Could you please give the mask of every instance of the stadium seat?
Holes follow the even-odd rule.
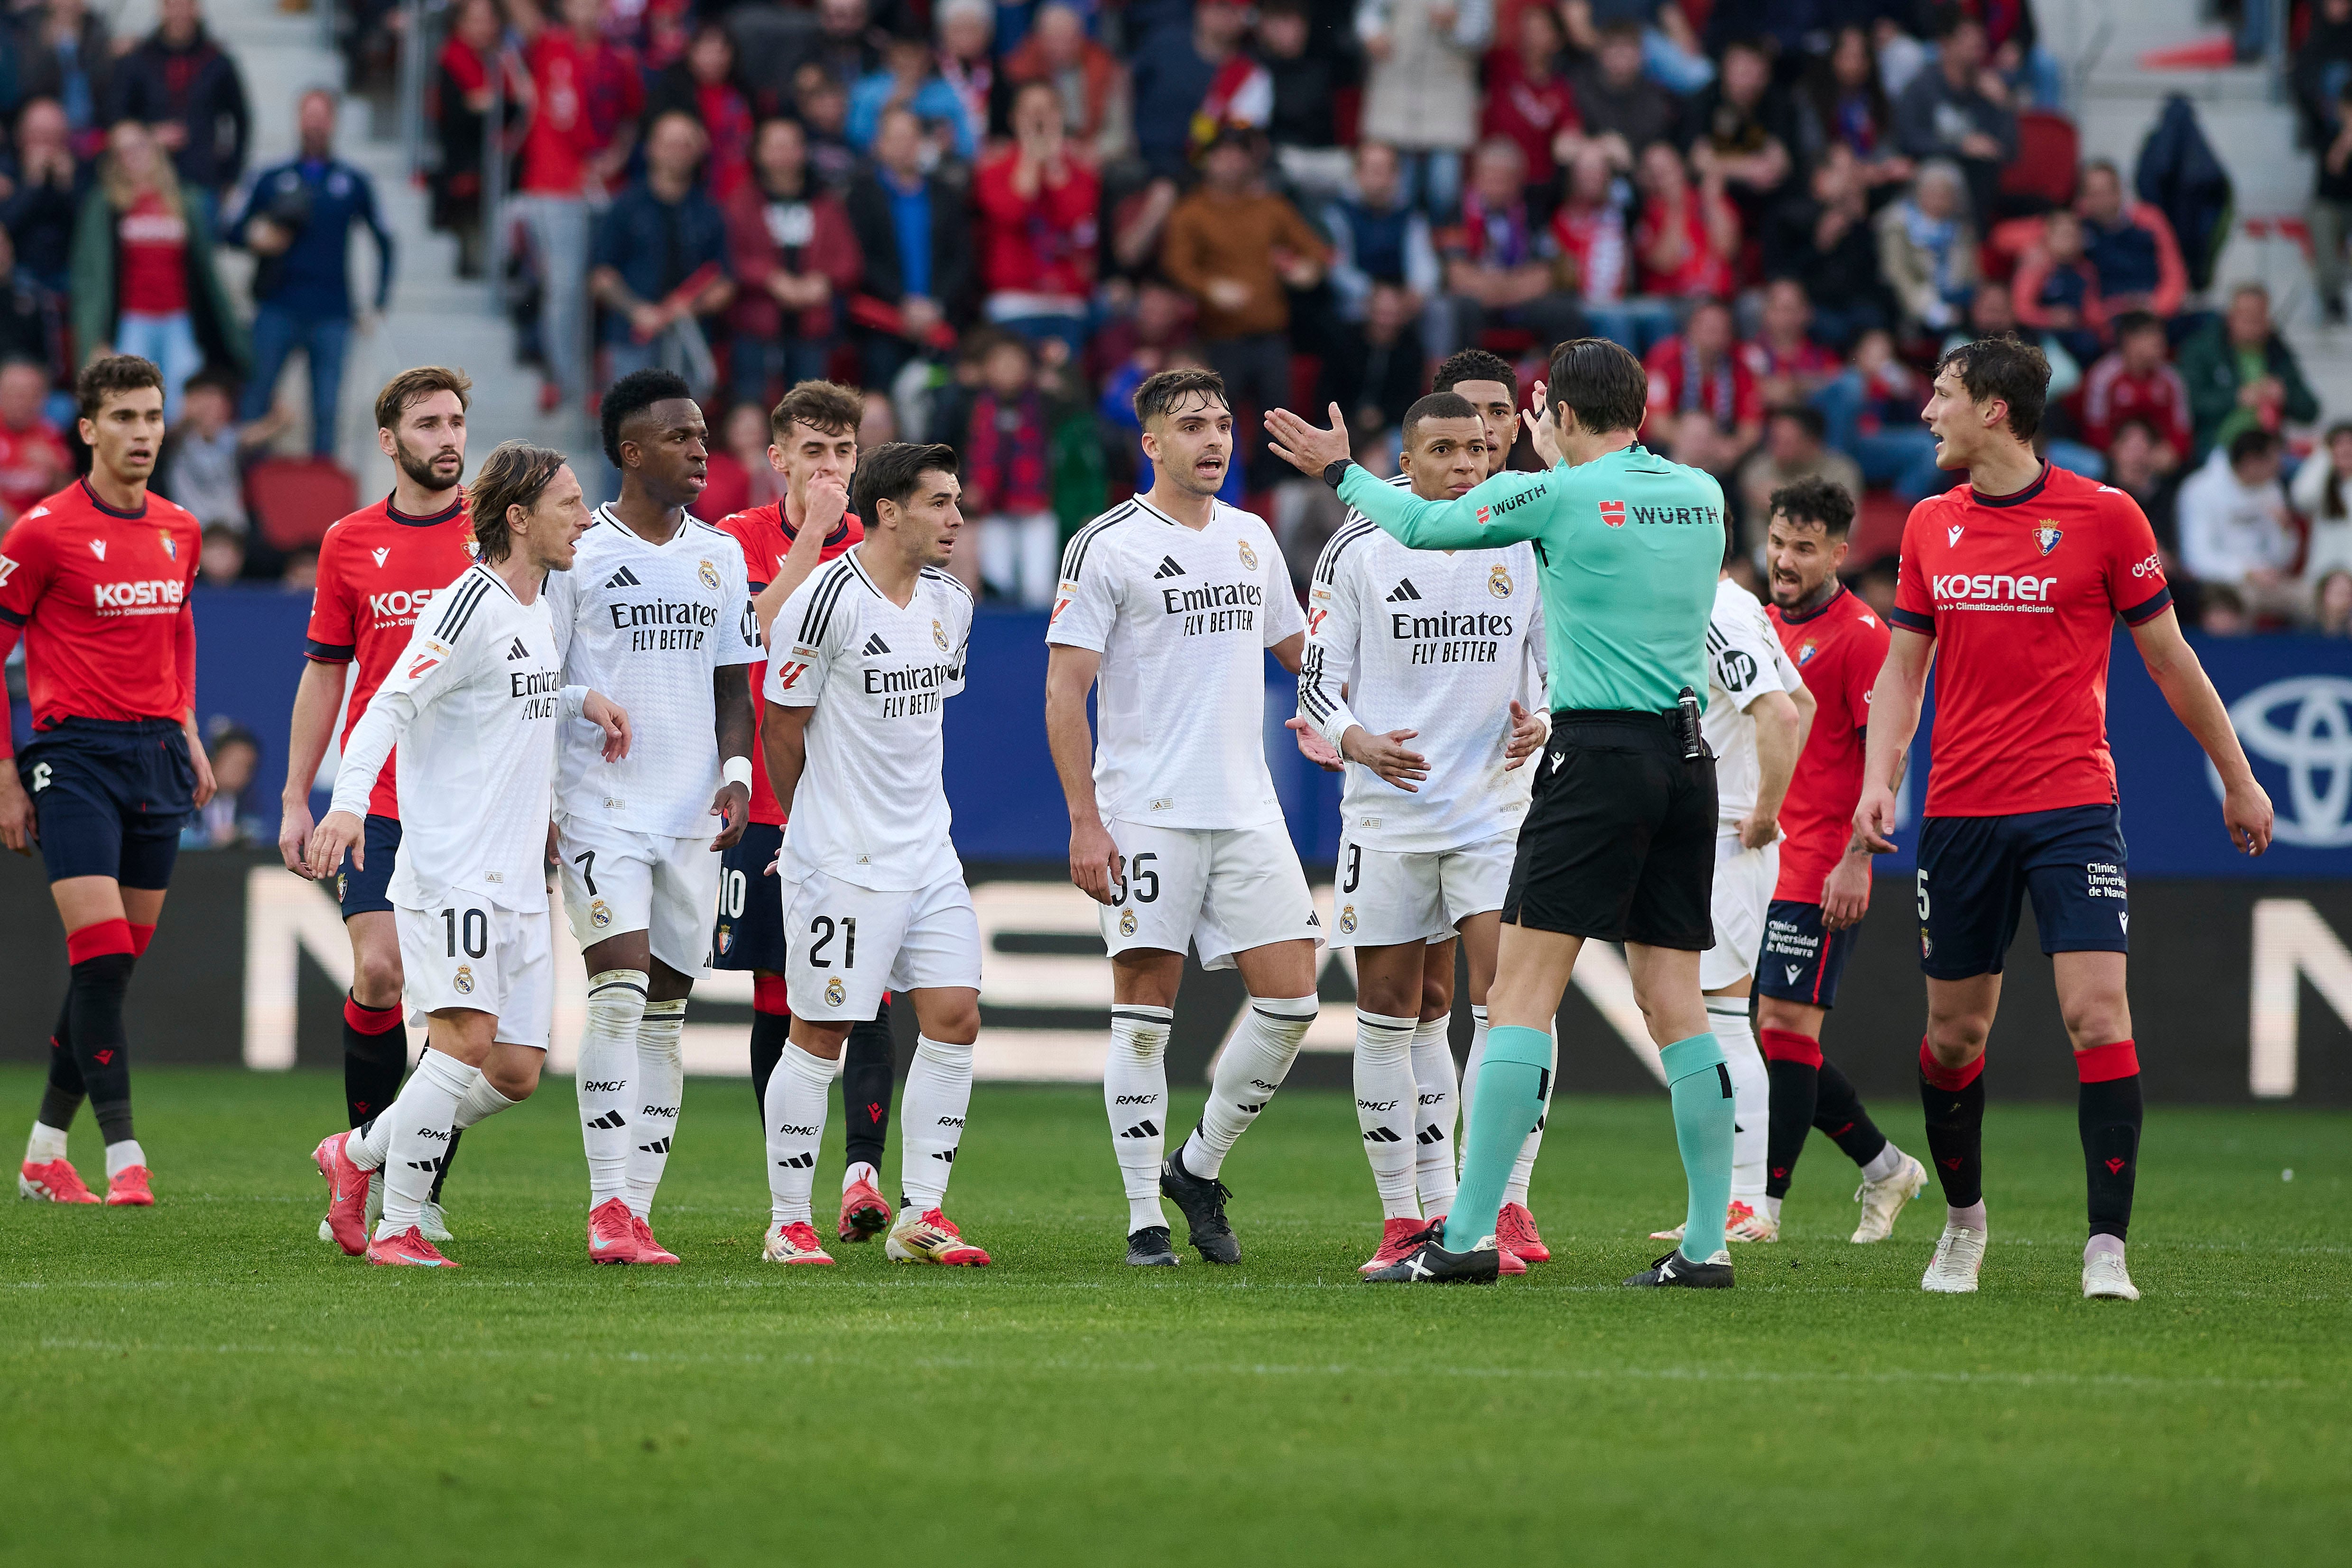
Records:
[[[269,458],[255,464],[247,476],[247,498],[263,540],[281,552],[316,548],[330,526],[357,507],[357,485],[355,477],[330,458]]]
[[[1865,564],[1900,553],[1903,531],[1911,507],[1885,488],[1869,488],[1862,496],[1850,542],[1849,559]]]
[[[2080,138],[2074,124],[2064,116],[2045,111],[2029,110],[2018,114],[2019,154],[2002,172],[1999,188],[2001,196],[2034,202],[2052,207],[2068,204],[2074,196],[2080,160]]]

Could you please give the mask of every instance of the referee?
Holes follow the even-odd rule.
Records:
[[[1423,500],[1354,465],[1338,406],[1327,431],[1278,409],[1266,416],[1277,455],[1336,487],[1340,498],[1411,548],[1446,549],[1535,543],[1546,619],[1553,727],[1521,832],[1505,906],[1486,1056],[1465,1141],[1461,1187],[1444,1233],[1433,1225],[1415,1251],[1372,1279],[1405,1282],[1496,1280],[1499,1265],[1493,1231],[1512,1161],[1540,1114],[1553,1063],[1551,1025],[1585,940],[1623,941],[1637,998],[1660,1051],[1689,1189],[1684,1240],[1627,1285],[1727,1288],[1734,1278],[1722,1239],[1730,1177],[1734,1108],[1729,1080],[1700,998],[1699,953],[1712,945],[1710,913],[1717,807],[1714,765],[1698,737],[1696,695],[1706,690],[1706,632],[1725,543],[1723,495],[1713,477],[1648,453],[1636,439],[1645,409],[1646,376],[1633,354],[1608,340],[1579,339],[1558,346],[1549,363],[1549,419],[1526,418],[1548,472],[1500,474],[1452,502]]]

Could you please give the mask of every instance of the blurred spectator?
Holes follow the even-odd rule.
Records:
[[[2319,446],[2295,472],[2289,492],[2292,507],[2308,522],[2308,538],[2305,551],[2303,577],[2308,582],[2316,582],[2329,571],[2352,568],[2352,423],[2339,422],[2329,428]]]
[[[1752,38],[1735,41],[1726,48],[1716,80],[1694,99],[1686,117],[1684,135],[1692,165],[1701,177],[1717,176],[1751,228],[1790,184],[1803,136],[1793,100],[1773,85],[1769,44]]]
[[[1478,61],[1494,32],[1494,0],[1358,0],[1354,25],[1368,61],[1360,133],[1394,145],[1403,158],[1407,193],[1441,223],[1450,219],[1461,196],[1463,158],[1475,139],[1479,104]]]
[[[1696,186],[1691,183],[1682,157],[1669,142],[1652,142],[1641,154],[1638,180],[1644,197],[1635,232],[1635,251],[1641,266],[1642,293],[1682,298],[1729,297],[1738,287],[1734,267],[1742,244],[1738,214],[1724,193],[1720,167],[1712,168]]]
[[[22,361],[44,369],[50,382],[58,380],[58,319],[53,298],[17,267],[14,245],[5,229],[0,227],[0,363]]]
[[[44,365],[22,360],[0,360],[0,527],[11,522],[38,501],[66,487],[74,476],[74,465],[61,432],[42,415],[50,379]]]
[[[1830,51],[1815,59],[1807,71],[1804,87],[1815,125],[1805,139],[1818,149],[1816,159],[1832,148],[1843,148],[1855,159],[1860,183],[1866,188],[1909,179],[1911,162],[1900,152],[1895,135],[1892,105],[1882,84],[1877,59],[1865,27],[1849,24],[1838,29]]]
[[[1307,287],[1318,281],[1330,255],[1328,246],[1288,203],[1257,184],[1257,150],[1251,133],[1229,129],[1218,133],[1203,160],[1202,184],[1180,203],[1169,220],[1161,264],[1169,278],[1201,301],[1201,335],[1211,363],[1224,378],[1230,405],[1239,416],[1244,408],[1259,413],[1288,403],[1292,391],[1287,287]],[[1253,489],[1270,486],[1262,422],[1240,433],[1252,464],[1248,477]]]
[[[207,371],[191,379],[184,390],[184,417],[167,434],[156,465],[160,491],[194,515],[202,528],[226,527],[244,536],[251,526],[244,500],[245,466],[249,453],[272,434],[272,423],[265,421],[241,431],[236,423],[236,386],[233,380],[220,371]]]
[[[1750,554],[1762,543],[1764,524],[1770,515],[1769,497],[1774,490],[1804,478],[1819,477],[1839,485],[1858,502],[1864,490],[1864,475],[1853,458],[1826,446],[1826,422],[1821,411],[1807,404],[1776,407],[1766,416],[1762,444],[1738,468],[1736,493],[1741,507],[1740,553]]]
[[[2227,584],[2216,583],[2204,586],[2199,594],[2200,607],[2197,628],[2204,634],[2214,636],[2243,636],[2254,629],[2242,596]]]
[[[1660,340],[1647,355],[1649,431],[1663,439],[1674,461],[1706,469],[1719,479],[1727,479],[1759,437],[1764,412],[1754,378],[1736,350],[1732,308],[1721,299],[1708,298],[1696,304],[1684,331]]]
[[[216,719],[208,728],[205,745],[212,761],[215,791],[205,805],[196,811],[181,834],[182,847],[193,849],[227,849],[266,841],[269,830],[261,814],[247,798],[257,783],[260,745],[250,732],[229,722]]]
[[[2044,222],[2040,241],[2021,260],[2011,282],[2014,318],[2024,327],[2055,333],[2079,362],[2088,363],[2099,357],[2109,312],[2103,301],[2096,272],[2085,256],[2084,226],[2075,213],[2063,209],[2050,213]]]
[[[1911,503],[1949,487],[1950,481],[1935,465],[1936,441],[1919,417],[1929,392],[1924,378],[1895,356],[1889,332],[1873,328],[1856,341],[1850,369],[1815,395],[1827,421],[1830,445],[1854,457],[1868,485],[1892,486],[1898,497]]]
[[[1273,98],[1266,128],[1279,165],[1290,179],[1317,194],[1328,194],[1343,185],[1349,167],[1349,153],[1339,146],[1338,92],[1342,84],[1343,58],[1335,49],[1313,47],[1312,23],[1307,0],[1269,0],[1260,7],[1257,31],[1259,54],[1271,82]]]
[[[880,445],[900,439],[895,405],[887,394],[879,391],[869,389],[863,393],[861,416],[857,430],[858,442],[861,451],[870,451]]]
[[[2189,392],[2179,371],[2169,363],[2168,340],[2161,321],[2146,312],[2131,312],[2116,321],[2116,350],[2094,362],[2084,377],[2081,426],[2085,442],[2103,450],[2111,444],[2116,428],[2128,420],[2145,421],[2157,443],[2155,460],[2161,470],[2168,472],[2188,456],[2193,442]]]
[[[76,155],[94,157],[104,144],[111,96],[111,75],[116,53],[105,20],[90,12],[84,0],[47,0],[47,4],[24,9],[17,14],[16,99],[53,99],[63,108]]]
[[[1987,39],[1983,23],[1957,6],[1947,13],[1934,65],[1918,72],[1905,88],[1895,103],[1895,128],[1900,150],[1911,158],[1948,160],[1964,172],[1970,211],[1979,223],[1990,221],[2001,169],[2018,155],[2019,131],[2005,82],[1986,65]]]
[[[733,39],[723,24],[714,18],[702,21],[696,28],[683,57],[664,69],[648,93],[645,110],[648,125],[666,112],[680,111],[699,121],[710,144],[704,181],[711,198],[723,207],[751,179],[754,127],[751,109],[738,81],[738,57]]]
[[[148,124],[160,146],[170,154],[179,182],[210,229],[217,213],[217,201],[242,175],[248,147],[250,119],[242,77],[235,59],[214,40],[204,26],[197,0],[158,0],[159,26],[119,61],[114,71],[112,118]]]
[[[1714,78],[1715,67],[1703,49],[1680,0],[1562,0],[1561,12],[1572,48],[1590,53],[1598,48],[1612,28],[1628,28],[1640,47],[1643,66],[1651,77],[1676,94],[1688,95],[1699,91]]]
[[[1027,340],[1009,331],[991,338],[981,360],[981,385],[961,443],[963,507],[978,523],[977,565],[990,592],[1035,610],[1051,604],[1057,578],[1059,540],[1050,486],[1048,423],[1045,399],[1037,387],[1034,351]]]
[[[1328,275],[1344,320],[1363,320],[1373,286],[1384,284],[1402,288],[1414,313],[1436,297],[1443,277],[1427,215],[1404,200],[1400,162],[1394,149],[1381,141],[1364,141],[1354,149],[1352,189],[1326,205],[1322,222],[1335,246]]]
[[[2159,209],[2149,204],[2126,200],[2121,177],[2113,162],[2096,159],[2084,166],[2075,208],[2084,222],[2086,253],[2098,276],[2100,296],[2110,313],[2146,309],[2168,320],[2179,312],[2188,289],[2188,274],[2169,222]]]
[[[1759,318],[1759,335],[1739,350],[1758,385],[1759,397],[1769,410],[1810,402],[1843,372],[1843,361],[1811,337],[1811,308],[1803,287],[1794,278],[1782,277],[1766,285]]]
[[[1937,352],[1948,352],[1969,341],[1994,336],[2011,336],[2033,344],[2042,352],[2050,369],[2045,396],[2053,410],[2072,397],[2083,382],[2083,370],[2059,334],[2019,326],[2010,288],[1997,282],[1980,281],[1968,296],[1964,316],[1942,339]],[[2064,419],[2062,409],[2057,419],[2044,421],[2044,433]]]
[[[978,152],[980,130],[970,119],[963,100],[940,75],[929,39],[919,35],[892,37],[886,51],[884,68],[861,78],[851,89],[845,131],[850,145],[861,152],[869,149],[885,108],[906,108],[917,115],[939,151],[970,162]]]
[[[604,340],[613,380],[656,364],[676,371],[703,397],[714,392],[709,346],[700,319],[719,314],[733,299],[736,287],[727,275],[726,220],[694,179],[706,145],[701,128],[690,116],[673,110],[655,120],[645,139],[645,174],[621,193],[597,225],[591,286],[593,297],[606,308]]]
[[[1419,319],[1408,293],[1393,283],[1382,282],[1371,287],[1363,320],[1341,327],[1325,361],[1318,406],[1338,403],[1345,412],[1358,443],[1381,445],[1402,422],[1405,412],[1425,391],[1428,355]]]
[[[1265,124],[1272,107],[1272,78],[1240,52],[1251,23],[1250,12],[1239,0],[1199,0],[1187,18],[1180,11],[1146,34],[1131,51],[1136,148],[1153,177],[1181,183],[1189,176],[1196,122],[1213,91],[1223,113],[1209,119],[1209,130],[1226,118],[1242,124]]]
[[[821,184],[837,191],[846,188],[860,166],[859,154],[846,141],[847,90],[821,67],[811,61],[801,66],[794,73],[793,104],[808,137],[810,166]],[[933,160],[936,152],[924,139],[921,121],[909,114],[919,152],[926,169]]]
[[[285,559],[278,582],[280,591],[289,594],[310,595],[316,591],[318,559],[316,549],[303,548],[290,552]]]
[[[1926,329],[1938,332],[1952,326],[1978,278],[1978,235],[1968,215],[1964,184],[1958,167],[1939,160],[1921,165],[1907,194],[1882,210],[1874,221],[1882,280],[1895,297],[1906,319]]]
[[[1622,194],[1624,184],[1615,174],[1607,148],[1589,140],[1577,148],[1570,162],[1565,198],[1554,214],[1549,229],[1567,285],[1574,291],[1591,333],[1618,341],[1638,356],[1676,324],[1672,302],[1628,293],[1634,273],[1635,256]]]
[[[1527,5],[1520,8],[1513,37],[1498,44],[1486,57],[1484,106],[1480,128],[1481,139],[1506,137],[1517,144],[1523,154],[1531,197],[1538,197],[1547,214],[1553,201],[1557,179],[1553,145],[1565,132],[1571,136],[1581,128],[1575,95],[1558,68],[1564,37],[1556,12],[1541,5]]]
[[[886,44],[884,34],[872,23],[866,0],[820,0],[816,7],[818,28],[804,62],[814,65],[844,90],[882,67]]]
[[[2177,561],[2179,540],[2177,501],[2180,475],[2176,454],[2172,467],[2159,466],[2158,457],[2163,449],[2155,430],[2144,420],[2136,418],[2117,423],[2103,448],[2106,469],[2105,482],[2131,497],[2147,517],[2167,557],[2168,570]]]
[[[72,256],[72,324],[83,362],[115,352],[137,354],[157,364],[164,377],[166,421],[178,421],[184,385],[208,361],[242,373],[250,359],[244,326],[231,307],[215,267],[213,236],[201,206],[185,200],[171,162],[144,125],[127,120],[113,128],[96,193],[84,204]]]
[[[5,176],[11,188],[0,201],[0,222],[14,241],[19,266],[34,282],[51,294],[63,295],[69,287],[70,256],[79,211],[90,183],[89,167],[77,161],[69,147],[67,116],[54,99],[34,99],[18,114],[13,156],[0,149],[0,176]]]
[[[856,291],[863,264],[847,211],[836,197],[812,185],[804,133],[796,120],[774,118],[760,125],[754,153],[754,178],[724,204],[729,268],[739,291],[729,319],[733,397],[763,409],[782,394],[775,385],[824,378],[838,336],[841,304]]]
[[[1760,240],[1765,276],[1797,279],[1812,305],[1815,333],[1842,351],[1864,330],[1888,325],[1891,316],[1880,267],[1878,243],[1871,225],[1864,168],[1843,142],[1832,142],[1809,172],[1807,192],[1781,200],[1769,215]]]
[[[492,69],[500,70],[503,116],[499,145],[510,152],[514,130],[528,111],[529,82],[517,59],[504,46],[504,21],[495,0],[464,0],[457,5],[436,66],[434,97],[438,162],[433,180],[432,226],[454,235],[458,243],[457,274],[462,277],[480,277],[485,264],[482,203],[487,121],[492,104]]]
[[[1097,166],[1106,166],[1127,152],[1132,145],[1132,110],[1125,68],[1108,49],[1087,37],[1079,10],[1066,0],[1050,0],[1037,10],[1030,32],[1003,63],[1003,75],[1013,86],[1037,80],[1052,85],[1061,100],[1069,135],[1091,152]]]
[[[973,201],[977,218],[985,313],[991,321],[1036,337],[1062,338],[1074,356],[1083,350],[1097,262],[1101,179],[1066,142],[1059,95],[1047,84],[1034,83],[1020,88],[1012,110],[1015,142],[987,159],[975,173]]]
[[[206,586],[217,588],[235,584],[242,579],[247,560],[245,530],[226,524],[215,524],[204,528],[201,535],[198,573],[200,580]]]
[[[899,110],[885,112],[877,133],[873,168],[852,187],[845,204],[861,255],[864,272],[852,315],[861,328],[866,384],[887,388],[908,360],[919,352],[953,345],[949,323],[968,320],[976,293],[978,272],[973,229],[961,192],[923,172],[920,124],[909,111]]]
[[[2326,573],[2317,580],[2314,592],[2315,618],[2312,629],[2320,635],[2339,638],[2352,637],[2352,570],[2339,567]]]
[[[1573,297],[1565,287],[1550,231],[1535,221],[1525,200],[1524,161],[1516,141],[1492,137],[1477,150],[1471,187],[1462,200],[1462,222],[1441,236],[1439,246],[1452,319],[1449,337],[1431,348],[1441,357],[1464,345],[1476,346],[1482,331],[1495,328],[1515,328],[1531,333],[1544,350],[1563,340],[1582,335],[1584,320]]]
[[[982,140],[1001,135],[1009,128],[1010,84],[997,66],[994,48],[995,8],[991,0],[942,0],[934,12],[938,43],[938,66],[940,77],[956,94],[966,121]]]
[[[2194,462],[2201,462],[2211,447],[2227,444],[2241,431],[2258,428],[2276,433],[2284,423],[2309,423],[2319,418],[2319,405],[2292,350],[2272,325],[2267,291],[2260,283],[2242,282],[2231,288],[2226,313],[2182,344],[2178,361],[2180,375],[2187,387],[2195,424]]]
[[[387,306],[394,272],[394,240],[378,212],[373,186],[363,171],[333,156],[337,99],[322,89],[304,93],[296,106],[299,156],[261,171],[226,238],[259,257],[251,287],[257,306],[252,329],[254,369],[241,416],[259,420],[272,405],[279,375],[293,350],[303,350],[310,382],[313,454],[330,457],[336,450],[337,417],[344,362],[354,311],[349,283],[349,240],[352,225],[364,224],[375,241],[378,260],[374,308],[381,314]]]
[[[568,402],[578,408],[588,391],[588,277],[593,240],[591,195],[599,201],[626,162],[635,141],[635,120],[644,101],[641,78],[633,57],[604,37],[604,0],[562,0],[562,26],[548,24],[537,0],[508,0],[531,80],[532,109],[523,141],[516,211],[527,232],[541,285],[538,336],[548,378],[541,395],[542,411]]]
[[[782,496],[782,477],[774,472],[767,455],[772,437],[767,407],[758,402],[741,402],[729,409],[721,423],[715,449],[709,455],[709,479],[697,512],[702,515],[719,516],[774,502]]]
[[[1900,581],[1898,563],[1895,557],[1886,557],[1865,567],[1853,581],[1853,591],[1882,621],[1889,620],[1897,600]]]
[[[2282,442],[2270,431],[2253,428],[2240,431],[2225,446],[2217,446],[2200,467],[2184,481],[2178,498],[2181,564],[2200,583],[2230,585],[2254,615],[2291,620],[2299,616],[2305,605],[2302,589],[2291,575],[2299,546],[2280,478]]]
[[[1570,82],[1581,124],[1581,130],[1563,135],[1554,155],[1564,160],[1572,158],[1576,148],[1588,141],[1601,145],[1619,172],[1632,172],[1645,148],[1674,134],[1680,110],[1673,95],[1644,73],[1642,30],[1638,23],[1615,23],[1601,28],[1589,65],[1571,75]]]
[[[2292,80],[2305,146],[2315,154],[2315,184],[2307,216],[2312,246],[2315,284],[2324,320],[2332,325],[2345,321],[2346,242],[2352,235],[2352,0],[2319,0],[2308,36],[2294,57]]]

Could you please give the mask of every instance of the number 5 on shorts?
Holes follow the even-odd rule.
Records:
[[[1924,869],[1917,871],[1916,883],[1917,916],[1923,922],[1929,918],[1930,902],[1927,873]]]

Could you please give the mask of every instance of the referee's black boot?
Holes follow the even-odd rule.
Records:
[[[1626,1287],[1651,1288],[1733,1289],[1735,1273],[1727,1250],[1719,1250],[1705,1262],[1692,1262],[1676,1249],[1655,1260],[1650,1268],[1622,1281]]]
[[[1182,1166],[1181,1147],[1164,1159],[1160,1177],[1161,1193],[1177,1206],[1188,1221],[1190,1241],[1206,1263],[1237,1264],[1242,1251],[1224,1215],[1224,1204],[1232,1194],[1219,1179],[1196,1176]]]
[[[1495,1283],[1498,1281],[1500,1255],[1493,1236],[1483,1238],[1471,1249],[1458,1252],[1447,1250],[1443,1242],[1444,1233],[1443,1221],[1433,1223],[1419,1238],[1420,1245],[1395,1264],[1363,1277],[1371,1282],[1422,1283]]]

